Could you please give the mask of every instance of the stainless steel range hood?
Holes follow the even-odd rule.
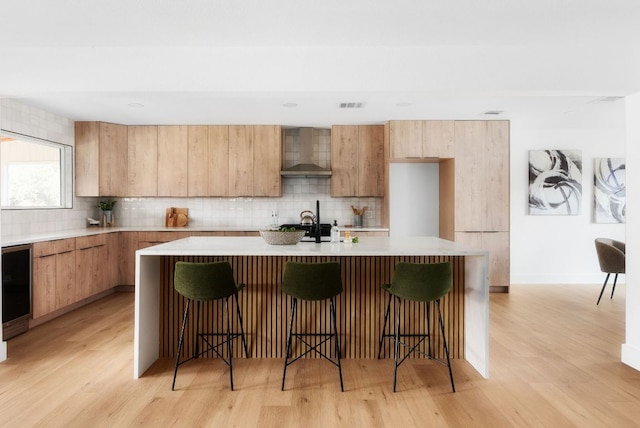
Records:
[[[314,137],[313,128],[299,128],[299,155],[300,163],[282,170],[280,175],[283,177],[304,177],[327,178],[331,177],[331,170],[313,163],[313,159]]]

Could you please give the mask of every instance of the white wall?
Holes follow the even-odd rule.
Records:
[[[439,236],[439,163],[391,163],[389,170],[389,190],[390,198],[389,202],[390,228],[390,236]]]
[[[599,269],[594,243],[595,237],[607,237],[625,241],[625,224],[596,224],[592,222],[593,190],[593,162],[596,157],[624,157],[626,137],[624,119],[625,113],[624,100],[598,105],[586,105],[584,111],[571,112],[559,117],[542,120],[517,119],[511,120],[511,177],[510,181],[511,215],[511,284],[572,283],[588,283],[601,284],[604,278]],[[582,214],[575,216],[539,216],[528,215],[528,151],[534,149],[577,149],[582,151],[583,169],[583,181]],[[619,281],[624,282],[626,277],[622,276]]]
[[[627,244],[626,248],[627,260],[632,261],[638,260],[640,256],[640,244],[637,238],[640,234],[640,169],[637,165],[640,165],[640,93],[627,99],[627,158],[632,166],[627,172],[627,180],[628,186],[627,195],[629,200],[627,216],[628,221],[627,230]],[[627,273],[626,302],[626,319],[625,342],[622,346],[621,357],[622,362],[640,370],[640,309],[640,289],[637,285],[640,279],[640,267],[634,263],[627,263],[626,268]]]

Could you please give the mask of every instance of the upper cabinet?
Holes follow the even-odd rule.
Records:
[[[187,181],[188,161],[188,126],[158,126],[157,131],[157,172],[158,176],[157,185],[157,196],[170,197],[183,197],[188,196],[188,185]]]
[[[455,121],[455,231],[509,231],[509,121]]]
[[[127,196],[127,126],[102,122],[75,122],[75,191],[77,196]]]
[[[454,121],[442,121],[438,120],[434,121],[389,121],[390,159],[411,159],[434,158],[454,158]]]
[[[384,150],[384,125],[364,125],[362,126],[333,126],[331,132],[331,196],[338,197],[364,197],[369,196],[381,198],[384,194],[385,179]]]
[[[253,150],[254,142],[252,136],[251,126],[245,125],[229,126],[229,196],[253,196],[253,172],[254,159]]]
[[[225,125],[219,126],[188,126],[188,165],[187,169],[188,181],[188,196],[228,196],[229,146],[229,127]]]
[[[127,196],[138,196],[142,197],[157,196],[158,188],[158,126],[128,126],[128,158],[127,156],[128,171]]]
[[[252,126],[253,152],[253,196],[265,196],[278,197],[282,195],[281,176],[280,172],[282,163],[282,131],[280,126],[270,125],[259,125],[257,126]]]

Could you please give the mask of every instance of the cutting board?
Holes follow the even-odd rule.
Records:
[[[188,208],[179,208],[171,207],[166,209],[165,224],[166,227],[183,227],[187,226],[189,220],[188,217]]]

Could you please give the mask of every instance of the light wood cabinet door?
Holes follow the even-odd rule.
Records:
[[[384,196],[385,175],[384,160],[384,126],[378,125],[370,125],[365,126],[358,126],[358,172],[358,185],[357,196],[362,196],[380,197]]]
[[[100,177],[100,196],[127,196],[128,170],[128,137],[127,126],[102,122],[100,125],[99,165]]]
[[[48,255],[46,256],[33,258],[33,275],[32,298],[32,316],[35,319],[54,311],[56,308],[56,255]]]
[[[90,236],[78,237],[76,239],[75,273],[76,277],[75,297],[74,302],[84,299],[111,288],[114,284],[110,283],[110,275],[108,271],[108,259],[107,234],[99,234]]]
[[[75,122],[75,196],[126,196],[127,188],[127,126],[101,122]]]
[[[91,197],[100,196],[100,179],[99,156],[100,126],[100,122],[75,122],[75,195],[81,197],[89,196]]]
[[[422,121],[389,121],[390,147],[390,156],[392,159],[409,158],[422,158],[422,142],[423,138],[422,136],[423,126]]]
[[[282,151],[282,140],[281,127],[273,125],[259,125],[251,127],[253,143],[253,196],[264,196],[279,197],[282,193],[281,179]]]
[[[346,197],[383,196],[385,175],[384,160],[384,125],[363,125],[361,126],[333,126],[331,133],[331,196],[338,197]]]
[[[253,196],[253,182],[254,160],[253,153],[254,149],[251,126],[243,125],[234,125],[229,127],[229,192],[228,196]]]
[[[157,169],[158,173],[157,190],[157,196],[174,197],[183,197],[188,196],[187,174],[188,168],[188,130],[187,126],[158,126],[157,130],[158,146]]]
[[[507,121],[455,121],[455,222],[457,231],[509,231],[509,126]]]
[[[207,175],[208,179],[208,196],[229,196],[229,126],[208,126],[208,162],[209,166]]]
[[[509,121],[487,121],[486,136],[484,141],[483,170],[482,182],[485,193],[483,212],[485,212],[483,231],[508,231],[510,227],[510,174],[509,125]]]
[[[229,183],[229,127],[225,125],[213,125],[209,126],[188,126],[188,196],[227,196]]]
[[[455,126],[455,231],[484,231],[484,218],[487,214],[485,200],[486,194],[482,181],[484,175],[483,156],[486,125],[484,121],[456,121]]]
[[[157,196],[158,168],[158,141],[157,126],[128,126],[128,188],[128,196],[152,197]]]
[[[34,319],[58,310],[75,302],[75,289],[76,285],[75,276],[75,239],[65,239],[38,243],[34,244],[33,251],[33,285],[32,289],[33,313]]]
[[[358,192],[358,172],[359,132],[357,126],[332,126],[331,133],[331,177],[330,181],[331,195],[335,197],[350,196],[357,196]]]
[[[454,147],[455,121],[430,121],[422,121],[422,158],[454,158]]]
[[[482,248],[488,251],[490,255],[489,280],[490,285],[494,287],[509,287],[510,283],[510,251],[509,232],[486,232],[482,234]]]

